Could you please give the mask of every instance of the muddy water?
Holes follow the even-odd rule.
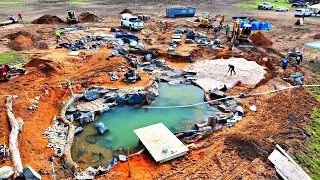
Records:
[[[99,135],[93,127],[93,123],[87,124],[81,134],[76,136],[72,150],[72,154],[75,161],[81,165],[87,165],[96,166],[102,164],[106,164],[111,159],[112,155],[123,154],[125,149],[130,148],[130,152],[136,152],[142,148],[142,145],[138,143],[138,139],[132,130],[154,124],[161,122],[169,128],[173,133],[188,130],[190,130],[194,123],[201,122],[217,110],[205,104],[190,108],[166,109],[152,109],[136,108],[133,106],[116,106],[97,119],[98,122],[103,122],[110,130],[103,135]],[[200,88],[190,85],[169,85],[166,83],[161,83],[159,87],[159,95],[151,106],[168,106],[183,105],[203,102],[204,97],[204,93]]]

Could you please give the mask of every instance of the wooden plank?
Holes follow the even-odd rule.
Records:
[[[188,149],[170,130],[165,126],[161,123],[158,123],[153,125],[134,130],[135,134],[136,134],[155,160],[157,162],[164,162],[175,158],[180,156],[185,155],[188,150]],[[162,152],[162,147],[167,147],[169,151],[165,152]]]
[[[277,171],[282,177],[283,179],[294,180],[311,180],[311,179],[302,168],[295,163],[293,163],[291,158],[289,159],[286,155],[282,154],[279,150],[275,149],[269,156],[268,159],[274,164]]]

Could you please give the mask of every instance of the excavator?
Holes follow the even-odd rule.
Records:
[[[251,24],[244,24],[242,28],[240,28],[241,20],[242,19],[236,19],[233,24],[233,28],[232,32],[228,38],[229,46],[229,50],[232,50],[234,46],[243,47],[249,47],[251,43],[250,42],[249,38],[251,33]]]
[[[67,11],[67,23],[70,24],[76,24],[78,22],[77,19],[76,15],[75,14],[75,10],[74,9],[70,9],[68,10]]]
[[[207,28],[208,26],[212,26],[213,22],[215,21],[224,22],[225,17],[223,16],[225,15],[217,15],[213,18],[211,18],[209,13],[203,13],[203,17],[200,20],[200,25],[199,23],[198,27],[203,28]]]

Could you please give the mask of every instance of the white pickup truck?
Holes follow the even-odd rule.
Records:
[[[126,16],[122,16],[121,25],[121,27],[124,27],[129,29],[130,30],[139,30],[143,29],[143,22],[142,22],[138,19],[139,18],[134,16],[128,15]]]

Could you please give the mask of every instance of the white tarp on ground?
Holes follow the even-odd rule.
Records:
[[[320,49],[320,41],[317,41],[313,42],[305,43],[304,46],[310,47],[318,49]]]
[[[309,7],[311,10],[312,11],[315,13],[320,13],[320,4],[316,4],[316,5],[309,6]]]
[[[232,88],[240,80],[243,84],[250,85],[254,85],[258,83],[263,79],[266,72],[263,66],[258,65],[255,61],[248,61],[243,58],[231,58],[229,59],[206,60],[194,64],[191,69],[192,70],[197,72],[197,77],[198,79],[194,82],[207,92],[210,90],[223,86],[225,83],[228,88]],[[228,71],[228,64],[231,64],[235,66],[235,72],[238,74],[230,76],[230,74],[226,75]]]

